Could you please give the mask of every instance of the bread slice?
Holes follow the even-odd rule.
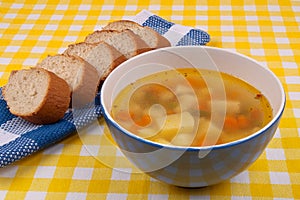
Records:
[[[151,48],[137,35],[130,30],[127,29],[122,31],[108,30],[100,30],[102,31],[97,30],[90,34],[85,38],[85,42],[88,43],[97,43],[102,41],[107,43],[112,46],[125,56],[128,59],[141,53],[147,51],[151,50]]]
[[[119,21],[115,21],[111,22],[102,29],[105,30],[114,30],[121,31],[125,29],[129,29],[139,36],[142,40],[146,42],[146,43],[150,48],[154,49],[171,46],[170,42],[164,37],[154,30],[152,28],[145,26],[144,27],[137,23],[133,21],[127,20],[117,20]]]
[[[126,60],[126,57],[123,55],[113,47],[110,45],[104,42],[94,43],[90,43],[82,42],[80,43],[72,44],[68,46],[68,47],[64,52],[63,54],[65,54],[73,56],[79,56],[92,65],[96,68],[100,76],[101,81],[104,81],[105,79],[112,70],[120,64]]]
[[[72,102],[71,106],[75,108],[77,107],[81,107],[89,103],[93,102],[96,94],[98,90],[99,80],[100,82],[100,77],[97,70],[90,64],[79,57],[71,56],[67,55],[57,54],[58,55],[50,56],[46,57],[42,62],[38,63],[36,67],[46,69],[54,73],[67,82],[70,87],[72,91]]]
[[[53,73],[48,71],[44,69],[36,68],[29,69],[25,69],[11,72],[8,82],[3,88],[3,95],[11,113],[24,119],[36,124],[48,124],[56,122],[62,118],[67,110],[69,106],[70,100],[71,90],[68,84],[62,79]]]

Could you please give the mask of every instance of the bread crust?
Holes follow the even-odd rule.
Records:
[[[64,75],[60,73],[60,68],[64,66],[55,66],[55,69],[48,69],[48,65],[50,65],[46,63],[49,62],[53,59],[66,59],[66,62],[70,62],[68,64],[75,62],[80,64],[79,69],[77,69],[77,72],[72,72],[74,71],[68,72],[73,75],[74,80],[72,83],[68,82],[69,85],[72,90],[72,98],[70,106],[73,108],[77,108],[82,107],[89,103],[93,102],[97,92],[98,92],[98,88],[100,81],[100,76],[97,70],[91,65],[80,57],[67,55],[58,54],[53,56],[49,56],[42,61],[43,62],[38,63],[36,67],[40,68],[44,68],[55,73],[60,77],[64,79]]]
[[[104,81],[109,74],[118,66],[122,63],[128,59],[116,49],[112,46],[108,44],[105,42],[99,42],[102,43],[105,45],[106,45],[110,52],[113,58],[113,60],[110,66],[108,66],[108,67],[104,72],[101,77],[101,81]]]
[[[83,74],[80,77],[80,81],[76,88],[72,91],[71,106],[73,108],[80,108],[94,101],[96,95],[98,91],[98,89],[100,82],[100,76],[97,70],[90,64],[83,59],[79,57],[71,56],[67,56],[72,58],[73,59],[80,59],[83,65],[81,73]]]
[[[166,47],[170,47],[171,45],[169,41],[170,40],[168,40],[157,32],[152,29],[152,28],[145,26],[144,28],[149,31],[154,31],[152,32],[156,35],[157,39],[157,44],[155,48],[155,49],[160,48]]]
[[[48,84],[46,96],[41,101],[38,108],[31,113],[16,112],[10,105],[10,100],[6,97],[9,90],[8,84],[14,84],[9,80],[19,72],[22,73],[22,70],[12,71],[7,85],[3,87],[3,91],[2,91],[4,98],[7,102],[10,112],[15,115],[36,124],[47,124],[56,122],[63,117],[69,106],[76,108],[80,108],[89,103],[93,102],[97,92],[102,83],[110,73],[115,68],[127,59],[150,50],[163,47],[171,46],[169,41],[154,30],[149,27],[144,27],[135,22],[128,20],[119,20],[110,23],[101,30],[97,30],[87,36],[84,42],[82,43],[69,45],[68,49],[62,54],[58,54],[54,56],[63,56],[68,60],[76,60],[81,63],[82,67],[75,72],[71,71],[69,73],[75,76],[72,83],[69,82],[68,78],[64,77],[59,73],[42,66],[45,59],[34,68],[28,69],[29,70],[38,70],[47,76]],[[91,65],[86,59],[79,55],[73,55],[69,50],[84,43],[91,49],[100,44],[106,46],[113,58],[111,64],[108,66],[100,73],[95,66]],[[122,54],[115,43],[121,43],[131,50],[122,49],[126,54]],[[153,46],[149,46],[149,41],[144,39],[149,37],[151,41],[155,43]],[[128,41],[123,44],[121,37],[123,37]],[[147,36],[143,37],[144,32]]]
[[[86,53],[87,54],[86,50],[87,51],[90,51],[97,46],[97,43],[93,43],[79,42],[80,43],[69,44],[67,49],[63,52],[63,55],[76,56],[78,56],[84,59]],[[75,49],[80,48],[80,46],[81,46],[84,45],[85,47],[85,52],[78,51]]]
[[[134,40],[136,41],[135,46],[136,44],[136,52],[133,52],[133,53],[132,57],[144,52],[146,52],[151,50],[153,49],[149,47],[149,44],[148,46],[144,40],[143,40],[136,34],[131,30],[129,29],[125,29],[120,32],[125,32],[130,35],[133,39]]]
[[[121,31],[113,30],[97,30],[87,36],[84,41],[88,43],[95,43],[103,41],[107,43],[115,48],[124,55],[127,59],[144,52],[151,50],[151,48],[137,35],[132,31],[128,29],[126,29]],[[121,34],[126,34],[132,45],[134,45],[134,51],[128,52],[127,51],[127,55],[119,49],[118,50],[118,45],[120,45],[120,43],[115,44],[111,41],[115,41],[118,40]]]
[[[91,33],[86,36],[84,42],[93,44],[94,43],[98,43],[102,41],[107,37],[111,37],[113,35],[121,33],[119,32],[121,31],[113,30],[95,30],[95,31]]]
[[[67,55],[74,56],[78,56],[80,57],[92,65],[98,72],[100,76],[100,81],[104,81],[110,72],[120,64],[126,60],[126,57],[113,47],[105,42],[101,41],[102,42],[95,43],[91,43],[81,42],[74,44],[69,45],[67,49],[62,53]],[[105,53],[109,53],[112,59],[111,60],[109,65],[107,66],[96,66],[91,62],[89,62],[91,57],[96,57],[98,52],[95,52],[95,49],[100,46],[104,48],[100,49],[100,50],[105,51]],[[108,59],[108,58],[101,56],[103,57],[101,57],[96,58],[100,60],[103,59]],[[76,49],[84,49],[85,52],[81,52],[81,51]]]
[[[16,73],[22,73],[22,70],[14,71],[10,74],[9,82],[4,86],[3,91],[3,95],[11,113],[24,119],[35,124],[49,124],[54,123],[62,119],[69,106],[70,100],[71,90],[69,86],[66,81],[62,79],[53,73],[44,69],[38,68],[25,69],[28,70],[32,70],[32,71],[36,70],[42,73],[47,77],[47,82],[48,80],[47,87],[44,89],[47,90],[46,94],[35,110],[29,113],[16,112],[12,106],[11,108],[11,103],[7,96],[8,90],[14,88],[8,88],[13,86],[12,77],[16,75]],[[20,100],[22,99],[17,99]]]
[[[148,44],[146,40],[145,42],[153,49],[154,49],[172,46],[171,45],[170,43],[167,39],[151,28],[146,26],[142,26],[139,24],[133,21],[127,20],[116,20],[118,21],[113,21],[109,23],[104,27],[103,26],[103,30],[114,30],[121,31],[126,29],[130,29],[132,31],[136,34],[140,36],[140,38],[144,39],[143,36],[144,35],[139,34],[139,31],[137,30],[142,30],[150,33],[154,36],[153,40],[156,40],[156,42],[154,46],[149,45],[149,42]]]

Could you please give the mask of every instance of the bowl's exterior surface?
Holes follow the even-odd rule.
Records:
[[[271,71],[265,68],[255,61],[242,55],[214,48],[209,48],[197,47],[173,47],[160,51],[152,51],[136,57],[125,62],[109,75],[102,88],[101,101],[104,117],[112,135],[125,156],[140,169],[154,178],[166,183],[178,186],[187,187],[200,187],[212,185],[228,179],[236,175],[244,170],[258,158],[264,150],[272,138],[278,126],[285,104],[285,96],[281,84]],[[110,115],[111,105],[113,100],[118,92],[127,85],[135,80],[157,71],[167,65],[174,67],[203,67],[219,70],[241,78],[253,85],[263,93],[269,100],[273,109],[273,119],[270,123],[260,130],[252,135],[242,139],[226,144],[207,147],[191,148],[164,146],[141,138],[127,131],[116,123]],[[148,62],[152,66],[147,66]]]
[[[240,143],[234,143],[227,146],[198,149],[190,149],[166,147],[157,146],[138,138],[134,138],[129,135],[123,133],[123,132],[118,125],[112,123],[106,118],[109,129],[118,145],[126,157],[140,169],[154,178],[166,183],[183,187],[201,187],[216,184],[237,175],[251,165],[261,154],[272,138],[278,126],[279,120],[263,132],[257,136]]]

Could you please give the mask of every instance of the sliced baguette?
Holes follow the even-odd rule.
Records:
[[[100,30],[102,31],[97,30],[90,34],[85,38],[85,42],[88,43],[97,43],[102,41],[107,43],[112,46],[125,56],[128,59],[143,52],[151,50],[151,48],[137,35],[130,30],[127,29],[122,31],[108,30]]]
[[[93,102],[96,94],[98,90],[99,80],[100,82],[100,77],[97,70],[90,64],[79,57],[71,56],[67,55],[57,54],[58,55],[50,56],[46,57],[42,62],[38,63],[36,67],[46,69],[54,73],[66,81],[70,87],[72,91],[72,102],[71,106],[75,108],[77,107],[81,107],[89,103]]]
[[[125,29],[129,29],[139,36],[142,40],[146,42],[146,43],[150,48],[154,49],[171,46],[170,42],[164,37],[154,30],[152,28],[145,26],[144,27],[137,23],[129,20],[117,20],[119,21],[115,21],[111,22],[102,29],[105,30],[114,30],[121,31]]]
[[[53,73],[48,71],[44,69],[36,68],[32,68],[30,69],[25,69],[11,72],[8,82],[3,88],[3,95],[11,113],[24,119],[36,124],[48,124],[56,122],[62,118],[67,110],[70,102],[71,90],[68,84],[62,79]]]
[[[89,63],[96,68],[100,76],[100,80],[103,81],[113,69],[126,60],[126,57],[123,55],[113,47],[110,45],[104,42],[94,43],[90,43],[82,42],[80,43],[72,44],[68,46],[68,47],[64,52],[63,54],[65,54],[73,56],[78,56],[80,57]]]

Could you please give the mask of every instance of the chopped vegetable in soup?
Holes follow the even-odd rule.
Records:
[[[272,118],[272,110],[268,101],[259,91],[247,83],[237,78],[227,74],[209,70],[200,70],[189,68],[184,68],[180,69],[165,71],[150,75],[138,80],[124,88],[117,96],[113,103],[112,110],[112,116],[122,127],[139,136],[155,142],[172,145],[187,146],[205,146],[225,143],[240,139],[254,133],[268,123]]]

